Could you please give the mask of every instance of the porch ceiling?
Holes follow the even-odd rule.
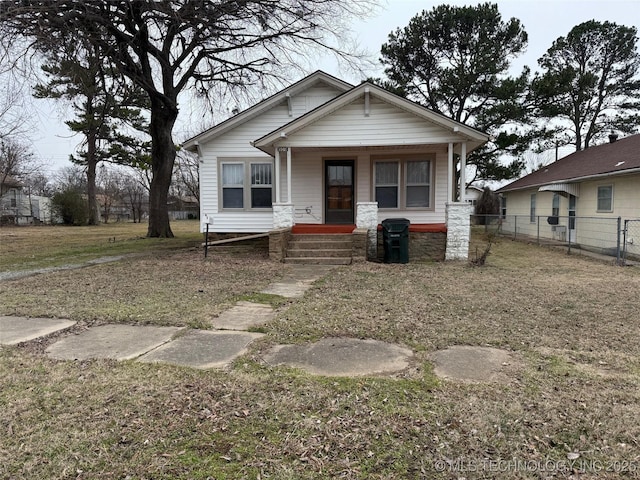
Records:
[[[316,147],[312,146],[308,147],[291,147],[293,154],[297,151],[312,152],[337,152],[341,153],[346,152],[359,152],[364,151],[368,152],[385,151],[419,151],[423,150],[434,151],[446,151],[448,146],[447,144],[416,144],[414,145],[397,145],[375,146],[357,146],[335,147]]]

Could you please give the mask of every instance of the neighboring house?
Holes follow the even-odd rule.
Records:
[[[198,198],[194,196],[185,196],[169,195],[167,205],[168,203],[168,209],[170,220],[180,220],[195,219],[199,218],[200,211]]]
[[[15,178],[7,176],[0,183],[0,224],[6,224],[25,225],[41,223],[51,223],[51,202],[49,198],[35,195],[31,195],[25,190],[23,185]]]
[[[411,221],[411,232],[437,233],[443,251],[448,234],[447,258],[466,258],[468,253],[469,216],[471,207],[463,198],[457,204],[453,197],[455,163],[458,154],[464,170],[466,154],[486,142],[488,138],[485,134],[436,113],[367,82],[354,86],[325,73],[318,71],[261,102],[185,142],[184,148],[197,153],[200,160],[200,217],[209,222],[209,230],[219,233],[255,233],[276,231],[333,231],[368,231],[368,250],[371,257],[372,235],[384,219],[402,217]]]
[[[620,139],[611,134],[609,143],[578,151],[544,167],[499,189],[502,199],[501,213],[504,230],[514,229],[513,222],[518,216],[518,231],[536,223],[540,217],[544,219],[538,233],[542,236],[604,250],[613,250],[617,241],[617,216],[623,221],[629,219],[640,219],[640,134]]]
[[[483,192],[483,188],[478,187],[473,184],[465,189],[465,197],[466,201],[475,207],[477,203]]]

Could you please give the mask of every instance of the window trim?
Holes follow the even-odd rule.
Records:
[[[397,162],[399,170],[398,175],[398,207],[379,207],[379,210],[392,212],[397,211],[435,211],[435,186],[436,152],[430,152],[422,154],[398,155],[379,155],[371,156],[371,201],[376,202],[376,196],[376,163]],[[429,187],[428,207],[409,207],[406,205],[407,197],[407,186],[424,186],[421,184],[413,184],[409,185],[407,181],[407,163],[412,161],[419,162],[429,162],[429,183],[423,185]]]
[[[251,193],[254,187],[251,176],[251,166],[254,164],[271,164],[271,191],[272,205],[275,201],[274,177],[275,173],[274,159],[271,157],[219,157],[217,162],[218,166],[218,178],[217,182],[218,188],[218,212],[265,212],[272,211],[273,206],[267,207],[252,207],[252,197]],[[223,189],[228,187],[223,185],[223,164],[239,164],[243,165],[243,208],[224,207],[223,202]],[[269,188],[265,186],[257,188]],[[232,187],[231,188],[239,188],[239,186]]]
[[[613,184],[604,184],[602,185],[598,185],[596,189],[596,212],[601,213],[610,213],[614,211],[614,189]],[[610,191],[610,196],[609,200],[610,202],[610,209],[600,209],[600,188],[608,188]]]

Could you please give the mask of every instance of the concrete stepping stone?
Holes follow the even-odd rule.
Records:
[[[52,358],[64,360],[81,360],[101,358],[123,360],[133,359],[171,340],[170,339],[183,328],[175,327],[134,326],[129,325],[109,324],[90,328],[79,334],[66,337],[51,345],[46,349],[46,353]]]
[[[184,335],[140,357],[138,361],[151,363],[152,362],[166,363],[203,369],[221,367],[228,365],[236,358],[245,353],[249,344],[256,339],[262,337],[262,334],[246,332],[228,332],[197,330],[191,330]]]
[[[285,365],[302,369],[313,374],[331,376],[356,376],[389,373],[400,371],[408,367],[408,363],[413,354],[411,350],[394,344],[373,340],[365,340],[346,338],[326,338],[314,343],[303,345],[278,345],[264,356],[265,362],[271,365]]]
[[[500,382],[505,380],[506,376],[503,372],[505,366],[511,365],[512,361],[510,353],[504,350],[488,347],[466,346],[454,346],[435,352],[430,356],[435,365],[434,373],[442,378],[471,382]]]
[[[279,295],[286,298],[298,298],[302,297],[315,281],[325,275],[335,267],[331,266],[304,265],[292,266],[282,280],[269,285],[260,293]]]
[[[273,308],[269,305],[244,301],[240,301],[232,308],[222,313],[216,318],[212,320],[213,327],[217,329],[246,331],[251,327],[262,325],[274,317],[274,313]]]
[[[0,316],[0,345],[12,345],[32,340],[71,327],[77,322],[63,319],[39,318]]]

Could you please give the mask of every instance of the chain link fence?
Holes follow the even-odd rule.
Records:
[[[512,215],[472,215],[472,225],[483,226],[486,232],[519,240],[535,242],[540,245],[559,246],[566,247],[570,253],[573,248],[614,257],[617,264],[622,265],[629,260],[640,261],[640,219],[634,219],[624,220],[620,217],[546,216]]]

